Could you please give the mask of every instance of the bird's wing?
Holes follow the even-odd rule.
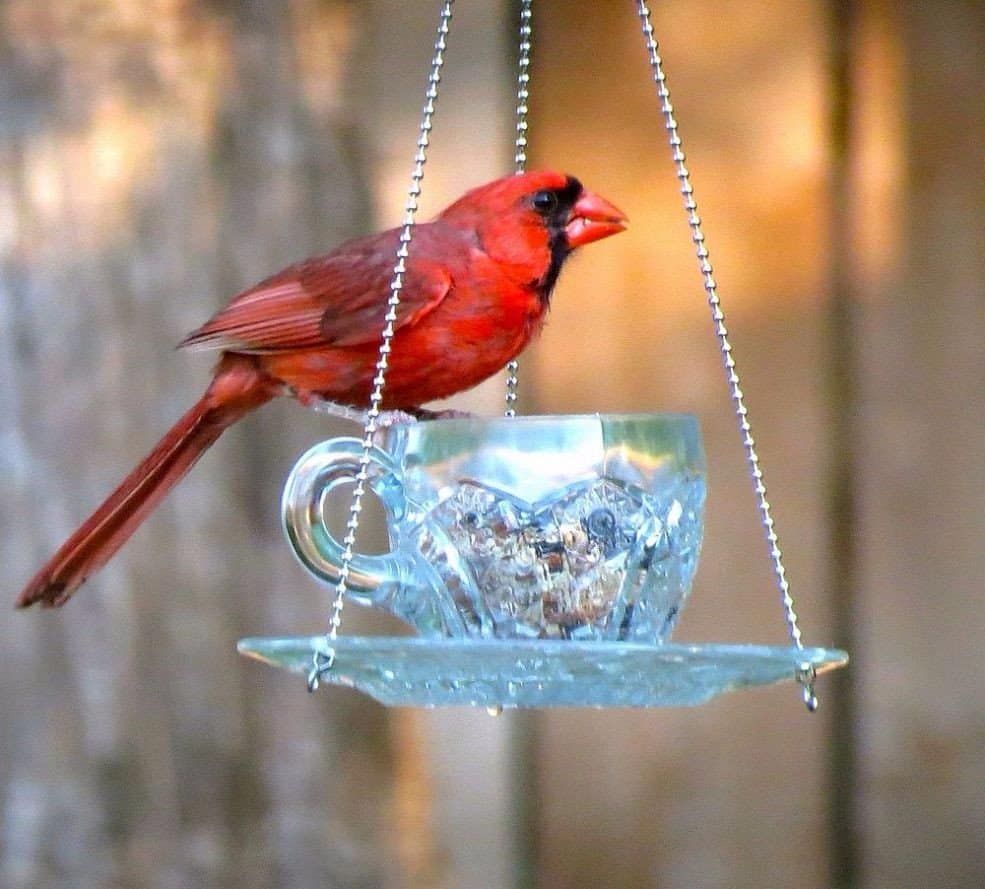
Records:
[[[180,347],[198,350],[214,349],[251,353],[263,353],[331,346],[352,346],[379,341],[384,327],[398,240],[393,231],[350,242],[326,257],[307,260],[287,268],[234,298],[228,305],[180,343]],[[445,265],[412,251],[397,310],[395,328],[416,323],[441,302],[452,288],[452,277]]]

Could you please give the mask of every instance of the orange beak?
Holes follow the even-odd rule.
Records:
[[[571,215],[565,229],[568,243],[571,249],[605,238],[625,230],[627,219],[624,213],[607,200],[585,189],[573,207]]]

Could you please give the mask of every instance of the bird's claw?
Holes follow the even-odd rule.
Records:
[[[422,408],[413,408],[406,410],[390,410],[381,412],[376,416],[375,428],[382,429],[396,425],[414,423],[420,421],[447,419],[471,419],[474,415],[468,412],[456,410],[434,411]],[[306,392],[295,392],[296,398],[305,407],[311,410],[354,422],[365,427],[368,419],[368,411],[324,399],[314,393]]]
[[[453,410],[433,411],[421,408],[417,408],[412,411],[413,417],[420,421],[450,419],[472,419],[475,415],[467,411]]]
[[[359,424],[365,426],[368,419],[368,411],[324,399],[314,393],[304,392],[296,392],[296,398],[305,408]],[[385,428],[397,424],[417,422],[417,416],[403,411],[385,411],[378,414],[375,423],[376,428]]]
[[[378,416],[376,422],[376,428],[380,429],[403,424],[412,424],[418,422],[418,417],[411,413],[399,410],[381,412]]]

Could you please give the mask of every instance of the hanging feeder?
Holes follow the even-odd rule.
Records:
[[[441,8],[414,165],[370,402],[363,420],[363,437],[324,441],[302,456],[290,474],[283,495],[283,519],[289,542],[307,571],[336,590],[326,635],[240,640],[239,652],[306,676],[310,691],[324,682],[356,688],[388,706],[470,705],[491,708],[571,706],[676,706],[702,703],[725,691],[795,679],[809,709],[815,709],[814,681],[817,673],[847,663],[843,650],[804,647],[786,576],[762,473],[646,1],[637,2],[645,44],[754,487],[791,643],[789,647],[669,642],[696,570],[703,530],[705,467],[699,430],[694,417],[670,414],[515,417],[517,363],[507,365],[506,412],[500,419],[454,418],[418,422],[381,414],[391,341],[406,270],[452,12],[452,0]],[[386,609],[418,631],[415,637],[358,637],[338,635],[346,600]],[[532,0],[522,0],[516,122],[516,172],[525,171]],[[367,487],[385,506],[391,551],[371,556],[355,552],[355,537]],[[326,518],[328,494],[340,484],[354,484],[344,540],[334,538]]]

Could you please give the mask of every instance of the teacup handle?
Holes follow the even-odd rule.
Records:
[[[292,470],[282,495],[282,520],[289,541],[302,564],[318,577],[333,585],[339,585],[344,548],[329,529],[325,519],[325,508],[328,495],[337,485],[354,481],[359,471],[363,447],[361,440],[354,438],[336,438],[318,444],[305,453]],[[364,604],[373,604],[374,592],[385,582],[399,582],[401,575],[394,553],[375,555],[353,553],[346,588],[358,598],[364,598]],[[374,447],[369,452],[371,473],[397,479],[392,460],[386,452]],[[396,510],[393,503],[384,503],[389,513],[402,513],[402,489],[398,482],[390,490],[396,498]]]

